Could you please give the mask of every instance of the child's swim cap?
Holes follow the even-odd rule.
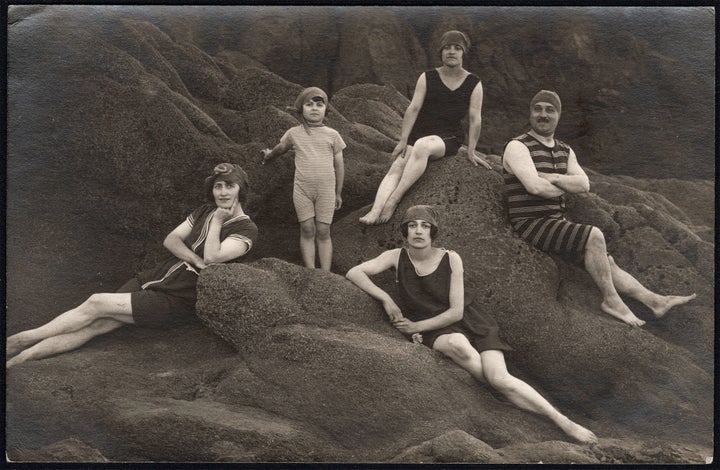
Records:
[[[328,98],[326,93],[321,89],[317,87],[310,87],[304,89],[298,96],[295,102],[294,106],[296,111],[302,116],[302,109],[305,102],[309,100],[322,99],[323,103],[328,104]]]

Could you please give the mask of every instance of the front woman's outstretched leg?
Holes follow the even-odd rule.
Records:
[[[491,386],[500,392],[519,408],[546,416],[568,435],[581,443],[596,443],[598,439],[594,433],[569,419],[555,408],[533,388],[523,381],[509,374],[502,351],[496,350],[488,350],[480,353],[483,370],[486,380]]]

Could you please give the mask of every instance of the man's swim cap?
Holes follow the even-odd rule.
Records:
[[[537,102],[546,102],[552,104],[556,109],[559,115],[561,112],[561,102],[558,94],[552,91],[546,90],[541,90],[535,95],[531,101],[530,107],[532,108]]]

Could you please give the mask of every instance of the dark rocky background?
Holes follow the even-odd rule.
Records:
[[[263,234],[248,264],[208,269],[201,277],[199,309],[203,324],[166,332],[128,328],[96,340],[79,351],[12,369],[7,377],[7,448],[16,460],[398,461],[403,462],[704,462],[712,442],[714,296],[714,11],[706,8],[484,8],[16,6],[8,12],[7,333],[41,324],[95,292],[112,290],[159,255],[161,240],[202,198],[200,181],[217,161],[237,161],[249,172],[255,190],[250,209]],[[474,43],[466,67],[480,76],[485,87],[481,148],[495,164],[495,172],[471,167],[462,157],[435,162],[402,204],[437,203],[445,213],[441,243],[464,256],[469,295],[482,295],[516,350],[507,357],[512,371],[538,388],[571,417],[599,433],[601,444],[590,449],[568,443],[548,422],[515,409],[440,356],[405,342],[384,322],[378,306],[339,276],[300,269],[291,196],[292,160],[286,157],[262,168],[258,150],[271,145],[297,120],[285,110],[303,86],[320,85],[332,95],[329,122],[347,141],[345,205],[334,226],[336,273],[401,242],[395,219],[383,227],[363,228],[355,221],[372,198],[399,133],[401,118],[419,72],[437,65],[437,39],[451,27],[467,31]],[[584,272],[528,248],[512,235],[503,215],[497,157],[505,140],[525,130],[528,100],[538,88],[554,88],[564,100],[559,136],[572,144],[591,177],[592,192],[569,201],[573,217],[602,227],[617,261],[653,289],[663,293],[698,293],[698,300],[641,329],[631,329],[598,312],[599,295]],[[643,306],[630,304],[645,319]]]

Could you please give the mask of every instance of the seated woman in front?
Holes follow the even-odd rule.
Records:
[[[594,443],[598,440],[594,433],[572,421],[557,410],[531,386],[507,372],[503,351],[512,349],[498,336],[498,327],[494,319],[479,309],[475,302],[465,302],[462,260],[456,252],[434,247],[432,243],[438,232],[437,211],[431,206],[420,205],[409,208],[402,220],[401,231],[407,242],[407,248],[392,249],[349,270],[347,278],[380,302],[395,327],[413,340],[443,353],[477,379],[487,383],[520,408],[546,416],[569,436],[582,443]],[[389,294],[372,282],[369,277],[394,267],[400,295],[408,309],[403,312]]]

